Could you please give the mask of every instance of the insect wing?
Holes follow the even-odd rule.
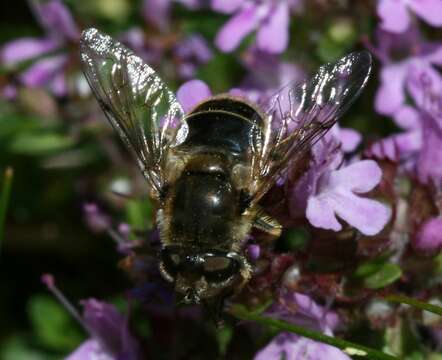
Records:
[[[80,43],[81,58],[84,74],[96,97],[107,117],[126,145],[134,154],[143,174],[148,181],[154,191],[154,195],[158,196],[168,177],[165,173],[168,149],[183,140],[186,135],[186,125],[184,121],[184,112],[174,95],[166,86],[151,67],[146,64],[130,50],[109,36],[91,28],[83,32]]]
[[[263,130],[256,122],[255,130],[252,134],[251,159],[251,167],[252,189],[251,200],[254,204],[262,197],[284,172],[290,162],[295,162],[307,153],[313,144],[321,138],[335,124],[338,119],[350,106],[359,95],[366,84],[371,70],[371,56],[368,52],[350,53],[336,62],[323,65],[311,79],[297,84],[290,84],[279,91],[268,103],[265,122]]]

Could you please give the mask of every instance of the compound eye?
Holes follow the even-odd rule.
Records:
[[[207,256],[203,264],[203,269],[205,276],[208,280],[215,281],[224,281],[235,275],[238,271],[239,266],[236,260],[223,256]]]

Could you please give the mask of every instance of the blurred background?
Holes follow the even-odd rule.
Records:
[[[147,197],[147,188],[138,170],[104,118],[86,83],[79,66],[78,41],[81,30],[92,25],[122,41],[153,66],[174,92],[189,79],[202,79],[215,94],[234,88],[246,89],[251,92],[277,88],[324,63],[354,50],[368,49],[374,52],[376,61],[372,78],[365,92],[341,123],[358,131],[364,135],[364,146],[398,131],[400,127],[380,104],[375,108],[375,97],[380,85],[382,66],[420,56],[415,36],[407,33],[400,46],[392,50],[387,35],[380,35],[379,2],[342,0],[286,1],[290,19],[282,36],[288,40],[256,42],[256,34],[240,27],[229,30],[245,36],[228,42],[219,33],[235,13],[233,2],[186,0],[98,0],[94,1],[80,0],[17,0],[0,4],[0,154],[1,190],[0,219],[1,223],[0,266],[0,359],[10,360],[59,359],[75,349],[86,337],[83,330],[48,292],[40,280],[43,273],[53,274],[60,289],[76,305],[80,299],[91,297],[103,299],[123,308],[123,294],[132,284],[118,265],[122,257],[117,251],[114,234],[124,235],[126,225],[140,233],[152,233],[152,207]],[[441,29],[418,16],[408,20],[419,25],[420,36],[439,46],[442,36]],[[277,245],[284,250],[300,237],[287,235]],[[244,359],[254,353],[244,351]],[[130,195],[130,199],[115,193]],[[440,57],[435,63],[442,64]]]

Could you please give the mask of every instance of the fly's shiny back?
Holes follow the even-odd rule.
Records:
[[[242,254],[245,241],[253,226],[276,238],[281,233],[281,226],[261,209],[259,201],[284,173],[290,164],[294,164],[308,153],[313,145],[324,136],[357,97],[366,84],[371,68],[371,56],[366,52],[352,53],[335,62],[323,65],[310,79],[297,83],[290,83],[269,99],[260,112],[256,107],[243,100],[228,96],[213,97],[201,103],[186,115],[174,95],[150,66],[146,64],[129,49],[96,29],[88,29],[83,32],[80,43],[81,59],[85,76],[106,116],[135,158],[150,187],[152,197],[158,205],[157,219],[162,245],[160,269],[165,279],[173,283],[177,292],[184,295],[185,302],[198,302],[204,299],[217,299],[240,290],[251,276],[252,269]]]
[[[224,290],[227,284],[231,285],[235,281],[245,281],[237,277],[242,273],[248,279],[250,267],[244,257],[238,255],[243,241],[251,229],[253,217],[245,211],[247,207],[245,203],[247,188],[241,188],[239,174],[232,170],[236,167],[247,168],[250,144],[254,128],[251,119],[257,119],[262,122],[258,111],[252,106],[240,99],[229,96],[218,96],[200,104],[187,116],[188,134],[185,141],[174,149],[174,157],[184,164],[174,183],[169,186],[164,202],[163,210],[159,214],[159,226],[162,239],[166,249],[180,249],[182,260],[182,264],[176,266],[182,270],[177,271],[171,262],[163,260],[162,271],[166,278],[178,277],[175,282],[176,290],[185,294],[194,287],[195,281],[205,280],[197,287],[206,289],[204,293],[197,294],[199,298],[211,297]],[[217,270],[227,274],[223,266],[236,270],[228,276],[211,276],[205,267],[191,266],[194,253],[210,254],[217,253],[217,258],[229,259],[228,254],[237,254],[232,268],[230,261],[218,261]]]
[[[263,123],[262,116],[254,106],[241,99],[226,95],[212,98],[197,105],[186,117],[186,121],[189,127],[189,132],[185,141],[181,146],[189,151],[193,152],[197,151],[223,154],[228,157],[234,157],[245,162],[249,154],[249,150],[251,145],[252,133],[255,129],[257,124],[261,125]]]

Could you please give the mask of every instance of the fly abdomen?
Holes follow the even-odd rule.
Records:
[[[239,197],[238,193],[231,184],[228,177],[223,172],[202,172],[185,170],[179,179],[175,182],[175,189],[171,203],[171,222],[170,233],[173,241],[176,242],[219,248],[230,245],[232,238],[232,226],[233,222],[239,213]]]

